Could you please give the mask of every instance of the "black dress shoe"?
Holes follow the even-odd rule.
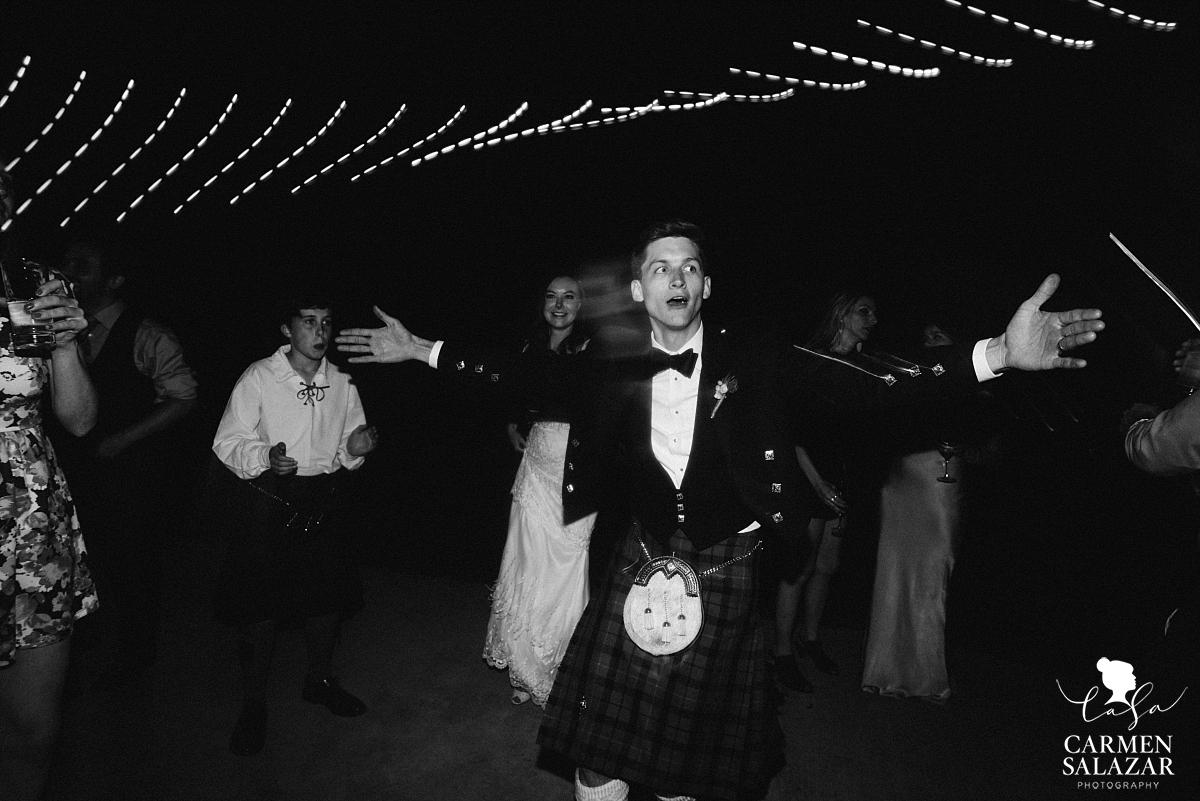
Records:
[[[302,695],[303,699],[311,703],[324,705],[333,714],[344,717],[354,717],[362,714],[368,709],[361,700],[347,692],[341,687],[338,678],[330,676],[322,680],[305,679]]]
[[[234,728],[229,745],[230,750],[234,755],[245,756],[254,755],[261,751],[265,743],[265,729],[267,717],[267,710],[264,703],[246,703],[243,707]]]
[[[836,676],[840,675],[840,671],[837,665],[826,653],[817,639],[812,641],[805,641],[803,644],[803,653],[811,659],[815,667],[821,672],[831,676]]]
[[[776,656],[775,665],[775,673],[778,680],[785,686],[793,690],[803,693],[814,693],[814,688],[800,670],[792,653]]]

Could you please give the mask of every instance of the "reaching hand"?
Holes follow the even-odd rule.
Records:
[[[350,456],[355,458],[366,455],[375,449],[378,443],[378,435],[375,427],[362,424],[352,431],[347,440],[346,449]]]
[[[1050,274],[1041,284],[1036,292],[1020,306],[1010,321],[1002,338],[1002,367],[1033,371],[1061,368],[1081,368],[1087,365],[1085,360],[1067,357],[1062,354],[1076,347],[1094,341],[1104,326],[1099,309],[1077,309],[1061,312],[1043,312],[1040,307],[1052,297],[1060,282],[1058,274]]]
[[[340,352],[367,354],[348,358],[349,363],[391,363],[427,358],[432,344],[414,336],[396,319],[386,314],[378,306],[372,306],[374,313],[385,325],[379,329],[355,328],[341,330],[335,340]]]

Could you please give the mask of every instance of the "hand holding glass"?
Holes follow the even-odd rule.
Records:
[[[38,288],[52,279],[49,269],[37,262],[18,259],[3,266],[2,274],[11,334],[11,349],[14,355],[24,357],[48,358],[55,346],[55,330],[51,323],[33,318],[27,306],[37,295]],[[65,295],[70,295],[70,288],[67,284]]]

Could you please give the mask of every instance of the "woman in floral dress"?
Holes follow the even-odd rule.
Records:
[[[0,711],[0,795],[11,801],[30,801],[40,797],[50,763],[51,749],[56,738],[73,622],[97,607],[96,593],[83,560],[84,548],[71,496],[41,424],[40,403],[44,391],[49,391],[53,413],[69,432],[82,436],[95,422],[96,396],[74,339],[87,326],[76,300],[64,295],[65,282],[56,277],[41,286],[28,307],[40,322],[49,323],[56,333],[56,346],[49,359],[19,357],[12,355],[6,300],[0,302],[0,437]],[[0,169],[0,226],[13,211],[11,178]]]

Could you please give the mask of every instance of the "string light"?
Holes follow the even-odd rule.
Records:
[[[940,68],[909,68],[855,56],[851,56],[835,51],[831,51],[820,47],[807,45],[800,42],[793,42],[793,47],[798,50],[806,50],[820,56],[828,56],[838,61],[850,62],[858,66],[870,66],[875,69],[906,77],[923,78],[931,78],[940,75]]]
[[[116,114],[119,114],[136,83],[131,79],[113,108],[102,123],[82,145],[73,152],[72,157],[63,162],[56,170],[54,176],[45,180],[35,192],[34,197],[41,195],[52,183],[54,178],[63,175],[71,165],[86,152],[91,143],[95,142],[115,119]],[[0,230],[7,230],[13,219],[27,209],[33,198],[27,199],[10,219],[5,221],[4,226]]]
[[[793,96],[795,92],[795,89],[788,89],[783,92],[767,95],[760,95],[726,94],[727,97],[736,101],[747,102],[772,102],[787,99]],[[701,93],[682,91],[664,90],[664,94],[683,97],[691,97],[712,98],[718,96],[713,93]]]
[[[55,124],[65,113],[67,109],[73,101],[87,76],[86,71],[82,71],[64,102],[47,125],[40,131],[38,136],[28,143],[23,150],[23,154],[27,154],[35,148],[42,138],[46,136],[53,128]],[[5,168],[9,170],[14,168],[20,160],[22,156],[17,156]]]
[[[441,155],[451,152],[457,148],[471,143],[505,128],[522,115],[529,107],[528,102],[523,102],[516,110],[500,123],[474,135],[442,148],[439,150],[412,161],[410,166],[418,166],[421,162],[429,161]],[[516,138],[519,134],[511,134],[511,138]],[[508,136],[500,138],[507,140]]]
[[[595,127],[633,120],[658,109],[662,105],[657,98],[649,104],[639,107],[624,107],[613,109],[613,111],[626,112],[590,121],[585,124],[577,124],[549,126],[547,131],[539,131],[539,133],[560,133],[575,130],[580,130],[586,127]],[[602,113],[607,112],[603,108]]]
[[[527,128],[514,135],[508,135],[501,137],[497,137],[473,144],[473,149],[478,150],[486,146],[494,146],[504,141],[511,141],[519,137],[531,136],[535,133],[542,135],[549,132],[552,127],[565,125],[587,111],[594,102],[590,99],[574,111],[547,124]]]
[[[771,81],[782,81],[791,85],[801,85],[807,88],[815,88],[833,91],[851,91],[861,89],[867,85],[865,79],[850,83],[838,83],[795,78],[748,70],[743,70],[736,68],[729,68],[730,73],[736,75],[743,75],[753,78],[761,78]]]
[[[125,211],[121,212],[115,220],[119,223],[123,222],[128,213],[140,205],[144,198],[157,189],[166,177],[173,175],[180,165],[189,160],[199,149],[205,145],[225,121],[238,100],[238,95],[235,93],[217,120],[203,137],[178,161],[166,171],[165,176],[154,181],[147,190],[136,198]],[[284,112],[291,102],[290,98],[284,106]],[[255,142],[256,146],[261,141],[261,137]]]
[[[292,101],[289,97],[275,117],[249,147],[243,149],[233,160],[229,162],[220,170],[208,178],[201,187],[195,190],[178,206],[174,209],[173,213],[177,214],[190,202],[196,198],[203,189],[207,188],[217,181],[220,176],[234,167],[238,161],[243,159],[259,146],[286,114],[290,107]],[[167,172],[171,175],[178,163]]]
[[[3,96],[0,96],[0,108],[4,107],[8,101],[10,95],[16,90],[25,74],[28,66],[31,62],[31,56],[27,55],[23,57],[21,65],[19,66],[15,77],[8,86]]]
[[[371,174],[379,168],[386,165],[412,151],[420,148],[440,135],[446,130],[453,126],[465,112],[467,105],[462,105],[445,123],[435,131],[422,139],[395,154],[384,159],[377,164],[370,167],[352,177],[350,181],[355,182],[364,176]]]
[[[124,170],[125,166],[138,157],[146,147],[150,145],[155,138],[172,118],[184,99],[187,87],[181,89],[179,94],[165,116],[139,147],[134,150],[128,157],[113,170],[109,177],[104,179],[93,188],[92,192],[77,204],[73,210],[73,214],[78,213],[89,201],[93,197],[103,190],[107,186],[109,179],[117,176]],[[71,218],[70,214],[59,223],[60,228],[66,227]]]
[[[691,110],[710,107],[729,98],[728,93],[720,93],[715,95],[711,95],[705,100],[698,102],[691,102],[679,104],[669,104],[665,106],[659,105],[651,109],[656,112],[667,111],[672,111]]]
[[[893,31],[893,30],[858,19],[857,24],[862,27],[868,27],[883,35],[888,36],[894,35],[901,40],[910,43],[915,43],[927,49],[936,50],[948,56],[956,56],[963,60],[990,67],[1010,67],[1014,61],[1010,58],[1000,59],[986,58],[932,42],[925,39],[919,39],[910,35]]]
[[[297,185],[290,191],[293,195],[303,187],[311,183],[320,176],[330,171],[337,165],[342,163],[365,148],[371,145],[391,129],[405,112],[407,107],[405,103],[400,108],[386,124],[382,127],[375,134],[317,172],[305,179],[302,183]]]
[[[1111,15],[1118,18],[1123,18],[1131,24],[1139,24],[1146,28],[1158,31],[1173,31],[1178,25],[1174,22],[1161,22],[1152,20],[1109,6],[1097,0],[1087,0],[1087,5],[1094,10],[1106,11]]]
[[[1092,49],[1095,44],[1094,40],[1080,40],[1049,33],[1044,30],[992,13],[971,5],[966,5],[958,0],[943,0],[946,4],[956,8],[964,9],[973,15],[982,18],[987,18],[1000,25],[1011,26],[1019,31],[1026,33],[1032,33],[1035,37],[1048,40],[1055,44],[1069,48],[1082,49]]]
[[[330,127],[337,122],[347,105],[343,100],[338,107],[322,127],[303,144],[254,181],[245,187],[239,195],[235,195],[230,201],[230,205],[234,205],[241,196],[245,196],[259,184],[265,181],[276,171],[283,168],[290,160],[299,156],[303,151],[314,143],[327,132]],[[263,138],[271,132],[269,128],[261,138]]]

